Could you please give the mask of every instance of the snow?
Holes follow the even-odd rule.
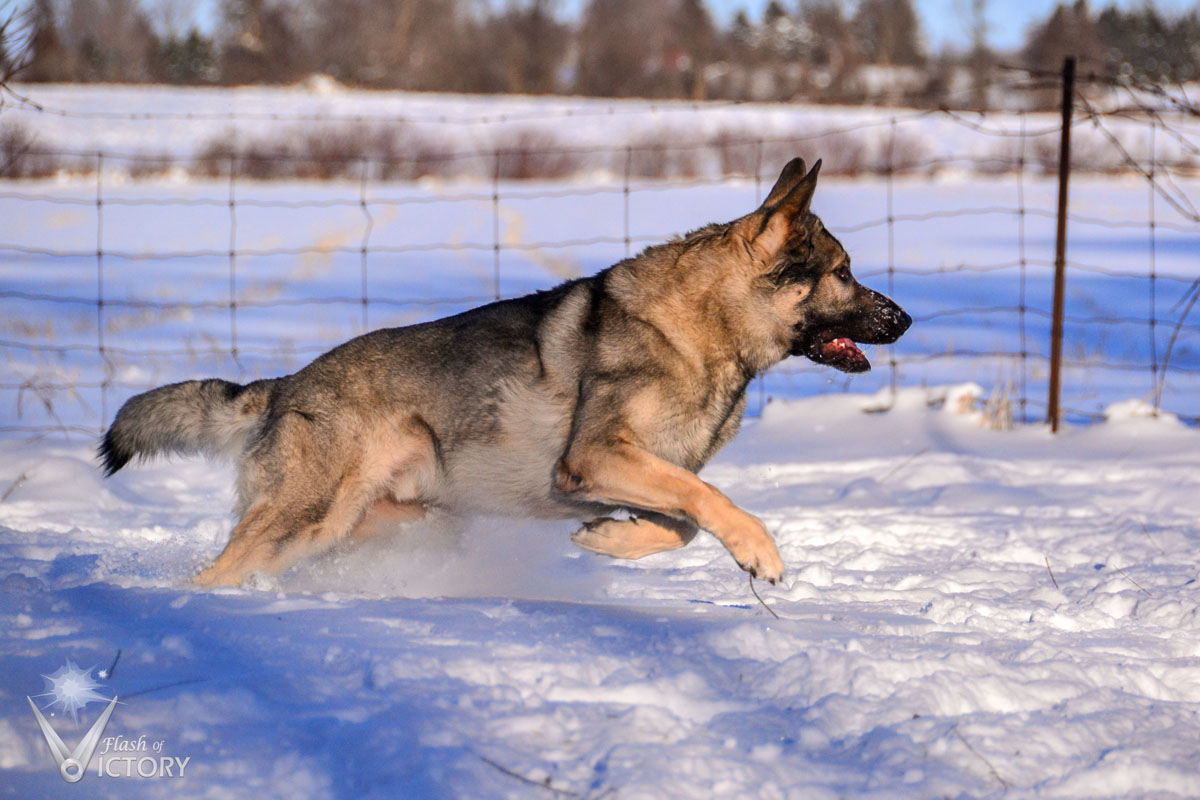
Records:
[[[185,779],[86,779],[90,796],[265,797],[549,797],[547,789],[582,797],[885,797],[904,796],[1185,797],[1200,794],[1200,625],[1194,549],[1200,501],[1200,432],[1167,419],[1130,415],[1052,436],[1040,426],[994,433],[952,400],[978,395],[971,387],[903,388],[895,398],[856,394],[773,402],[703,474],[773,529],[790,572],[780,587],[758,586],[775,619],[749,594],[746,579],[715,539],[704,534],[685,549],[632,562],[603,559],[570,546],[570,525],[493,520],[419,522],[377,545],[325,557],[244,589],[198,592],[186,582],[222,546],[232,495],[229,469],[184,460],[129,469],[103,482],[85,443],[6,443],[0,487],[27,476],[0,506],[0,747],[6,792],[25,797],[55,796],[62,788],[24,699],[65,659],[106,666],[123,651],[106,691],[125,697],[109,732],[166,741],[164,754],[190,757]],[[71,743],[94,718],[94,704],[75,727],[61,717],[54,721]]]
[[[823,178],[815,209],[845,244],[863,283],[891,293],[917,320],[895,349],[900,390],[891,392],[887,348],[868,348],[875,371],[852,379],[792,358],[750,390],[752,419],[703,475],[775,532],[788,572],[780,586],[758,585],[767,612],[722,546],[704,533],[683,550],[631,562],[607,560],[570,545],[571,524],[436,516],[355,550],[339,551],[237,589],[197,591],[188,580],[221,550],[232,523],[233,471],[192,459],[131,466],[102,480],[89,436],[136,390],[205,375],[245,379],[289,371],[362,329],[364,279],[370,327],[411,323],[596,271],[646,243],[748,211],[763,195],[762,181],[632,182],[626,230],[623,185],[603,169],[571,183],[501,182],[495,207],[490,184],[471,179],[371,184],[345,183],[239,182],[233,232],[226,183],[175,176],[135,182],[109,164],[98,214],[95,177],[7,183],[0,194],[0,334],[5,359],[0,428],[75,428],[0,436],[0,797],[62,797],[65,789],[25,700],[69,660],[95,672],[101,695],[121,697],[105,735],[162,742],[161,757],[189,758],[184,778],[83,778],[87,797],[274,798],[521,797],[715,798],[1200,796],[1200,591],[1194,554],[1200,499],[1200,430],[1179,421],[1195,414],[1200,362],[1193,325],[1179,335],[1159,414],[1153,415],[1152,352],[1162,355],[1196,264],[1195,228],[1160,204],[1156,212],[1157,298],[1151,306],[1147,185],[1131,179],[1073,177],[1065,393],[1073,421],[1057,437],[1035,424],[1001,432],[984,404],[1006,380],[1027,380],[1028,418],[1039,418],[1044,393],[1055,188],[1051,179],[942,172],[894,180]],[[877,149],[893,111],[414,95],[341,91],[38,87],[46,107],[112,114],[107,120],[3,109],[48,145],[189,154],[232,126],[228,111],[255,115],[240,133],[288,132],[305,113],[425,126],[456,147],[487,151],[506,130],[542,124],[585,146],[630,142],[673,126],[703,136],[740,124],[763,136],[855,126]],[[995,141],[933,114],[900,122],[932,155],[994,156]],[[102,708],[91,702],[78,718],[47,716],[72,748]],[[238,361],[230,358],[230,233],[237,242]],[[104,279],[107,364],[96,351],[98,270]],[[495,286],[493,234],[502,245]],[[148,123],[146,110],[177,115]]]

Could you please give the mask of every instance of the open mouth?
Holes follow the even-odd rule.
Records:
[[[839,336],[833,331],[819,333],[812,341],[804,354],[815,362],[827,365],[848,373],[859,373],[869,371],[871,366],[869,361],[861,349],[850,338]]]

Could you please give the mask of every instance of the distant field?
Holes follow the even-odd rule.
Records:
[[[394,177],[429,175],[462,178],[493,177],[497,150],[520,155],[502,159],[501,174],[517,178],[620,178],[628,173],[647,178],[692,178],[771,171],[798,148],[805,156],[825,158],[829,173],[857,174],[965,172],[987,174],[1015,172],[1022,162],[1030,172],[1052,173],[1057,162],[1059,116],[1052,113],[946,114],[933,110],[767,104],[660,102],[562,97],[472,96],[273,87],[179,88],[156,86],[42,85],[19,87],[44,109],[8,104],[0,115],[0,132],[13,129],[49,155],[53,167],[81,173],[94,169],[94,152],[106,151],[106,170],[142,176],[168,172],[224,175],[228,167],[221,156],[232,151],[244,157],[243,174],[273,177],[358,177],[361,157],[392,163]],[[1105,123],[1134,159],[1146,160],[1152,144],[1157,160],[1196,169],[1200,158],[1188,142],[1161,133],[1153,143],[1147,123],[1114,117]],[[1075,124],[1074,168],[1086,172],[1130,171],[1121,154],[1100,131],[1080,117]],[[1177,128],[1195,134],[1200,127],[1184,121]],[[345,169],[329,169],[330,159],[344,161]]]
[[[115,384],[107,407],[141,387],[203,375],[247,378],[293,371],[319,352],[363,331],[364,245],[368,327],[407,324],[463,310],[493,297],[517,295],[599,270],[624,256],[622,192],[603,185],[505,184],[506,199],[499,203],[499,260],[493,248],[493,210],[489,185],[378,185],[369,191],[370,231],[354,184],[251,184],[240,187],[236,224],[236,332],[240,363],[231,360],[230,221],[224,184],[194,181],[183,184],[139,183],[106,189],[102,228],[105,339]],[[995,179],[930,182],[911,179],[895,183],[892,201],[897,214],[916,216],[939,209],[959,216],[895,223],[893,294],[918,320],[895,350],[901,384],[971,379],[986,386],[1022,375],[1018,215],[1002,209],[1016,202],[1012,181]],[[0,392],[0,425],[99,425],[106,366],[96,351],[97,225],[93,186],[73,182],[24,184],[0,195],[0,241],[7,249],[0,265],[2,340],[22,346],[5,348],[11,387]],[[1146,274],[1149,242],[1097,224],[1075,221],[1070,256],[1088,269],[1072,269],[1068,279],[1065,399],[1070,408],[1095,413],[1111,402],[1145,395],[1151,390],[1148,280],[1099,274],[1095,269]],[[632,249],[708,222],[736,217],[754,207],[755,183],[738,181],[722,185],[677,187],[641,182],[629,196]],[[1026,185],[1025,379],[1031,403],[1044,401],[1052,273],[1054,184],[1045,180]],[[886,215],[886,187],[880,180],[825,180],[815,208],[846,244],[862,282],[888,292],[888,236],[885,224],[854,230]],[[838,391],[872,391],[889,383],[888,351],[874,347],[875,372],[851,378],[799,359],[788,360],[751,391],[752,414],[764,398]],[[1155,337],[1160,360],[1179,310],[1172,310],[1196,272],[1197,236],[1162,230],[1156,244],[1158,326]],[[1145,188],[1132,181],[1077,180],[1073,208],[1081,219],[1138,214]],[[1196,414],[1196,372],[1172,372],[1163,401],[1167,409]],[[1186,370],[1200,370],[1197,318],[1182,332],[1171,363]],[[52,392],[52,413],[36,399],[36,386],[74,384],[84,387]]]

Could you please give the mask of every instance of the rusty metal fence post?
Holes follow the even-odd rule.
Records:
[[[1067,228],[1068,188],[1070,168],[1070,135],[1073,106],[1073,89],[1075,69],[1075,58],[1069,57],[1064,60],[1062,71],[1062,124],[1059,156],[1058,199],[1051,340],[1049,388],[1047,419],[1054,434],[1058,431],[1061,416],[1060,401],[1065,279],[1065,259]]]

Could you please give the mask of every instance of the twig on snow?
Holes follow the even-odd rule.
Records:
[[[582,797],[579,793],[557,787],[552,785],[550,776],[546,777],[544,781],[538,781],[504,766],[480,753],[476,753],[477,757],[484,763],[502,773],[529,785],[538,787],[553,793],[559,796],[577,798]]]
[[[1114,566],[1116,570],[1136,587],[1149,596],[1151,593],[1139,584],[1139,583],[1126,573],[1124,569]]]
[[[1165,555],[1165,552],[1154,539],[1144,522],[1139,521],[1139,524],[1151,543],[1161,554]]]
[[[1050,563],[1047,556],[1044,556],[1047,569],[1056,590],[1060,590],[1060,588],[1050,566]]]
[[[890,478],[919,457],[929,452],[931,448],[927,447],[909,457],[891,470],[878,481],[880,483],[886,482]]]
[[[749,586],[752,593],[761,605],[773,616],[777,619],[780,619],[779,615],[764,602],[757,592],[753,583],[754,577],[748,573]]]
[[[7,501],[14,491],[26,481],[28,477],[27,473],[23,472],[5,491],[0,497],[0,502]]]
[[[964,745],[967,749],[986,765],[990,773],[1005,789],[1011,788],[1009,783],[1002,778],[989,760],[985,757],[968,742],[958,729],[956,722],[952,727],[951,731]]]

